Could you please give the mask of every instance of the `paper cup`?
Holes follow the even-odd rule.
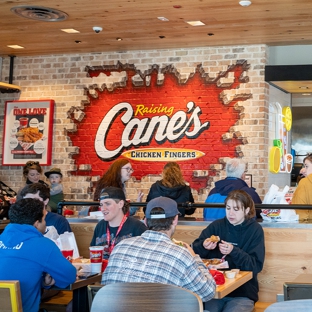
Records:
[[[90,256],[91,268],[91,272],[96,273],[101,273],[102,267],[103,254],[104,246],[91,246],[90,248],[89,246]]]
[[[73,254],[74,250],[72,249],[70,250],[63,250],[61,251],[64,257],[71,262],[72,262],[73,256]]]
[[[26,117],[21,117],[20,119],[19,117],[20,127],[21,128],[26,128],[28,125],[28,118]]]

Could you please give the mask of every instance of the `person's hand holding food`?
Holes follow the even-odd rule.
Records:
[[[212,236],[206,239],[203,243],[203,247],[208,250],[212,250],[216,248],[217,244],[220,240],[220,237],[218,236],[212,235]]]

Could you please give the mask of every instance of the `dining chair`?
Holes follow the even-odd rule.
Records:
[[[174,285],[155,283],[115,283],[104,286],[98,290],[93,300],[91,308],[91,312],[125,312],[123,311],[132,312],[177,312],[175,311],[184,312],[203,312],[203,304],[201,298],[196,294],[186,289]]]
[[[15,280],[8,281],[6,280],[0,280],[0,307],[1,312],[23,312],[22,304],[21,299],[20,285],[19,281]]]

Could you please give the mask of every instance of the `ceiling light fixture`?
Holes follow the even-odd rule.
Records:
[[[79,40],[75,40],[75,43],[80,44],[82,42]]]
[[[122,38],[118,37],[115,39],[118,41],[122,41]]]
[[[192,26],[201,26],[205,25],[203,22],[199,21],[187,21],[185,22]]]
[[[157,17],[157,19],[159,19],[161,21],[165,21],[166,22],[170,20],[165,17]]]
[[[79,33],[81,32],[74,29],[61,29],[61,31],[68,33]]]
[[[14,49],[24,49],[24,47],[17,45],[7,45],[7,47]]]
[[[244,7],[249,7],[247,6],[251,5],[251,1],[247,0],[243,1],[239,1],[239,4]]]
[[[299,86],[299,89],[309,89],[309,87],[307,86]]]
[[[311,93],[302,93],[303,96],[307,96],[311,95]]]

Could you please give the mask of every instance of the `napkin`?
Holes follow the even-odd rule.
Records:
[[[225,278],[222,272],[221,272],[217,270],[210,269],[209,271],[210,273],[213,277],[217,285],[223,285],[225,282]]]

